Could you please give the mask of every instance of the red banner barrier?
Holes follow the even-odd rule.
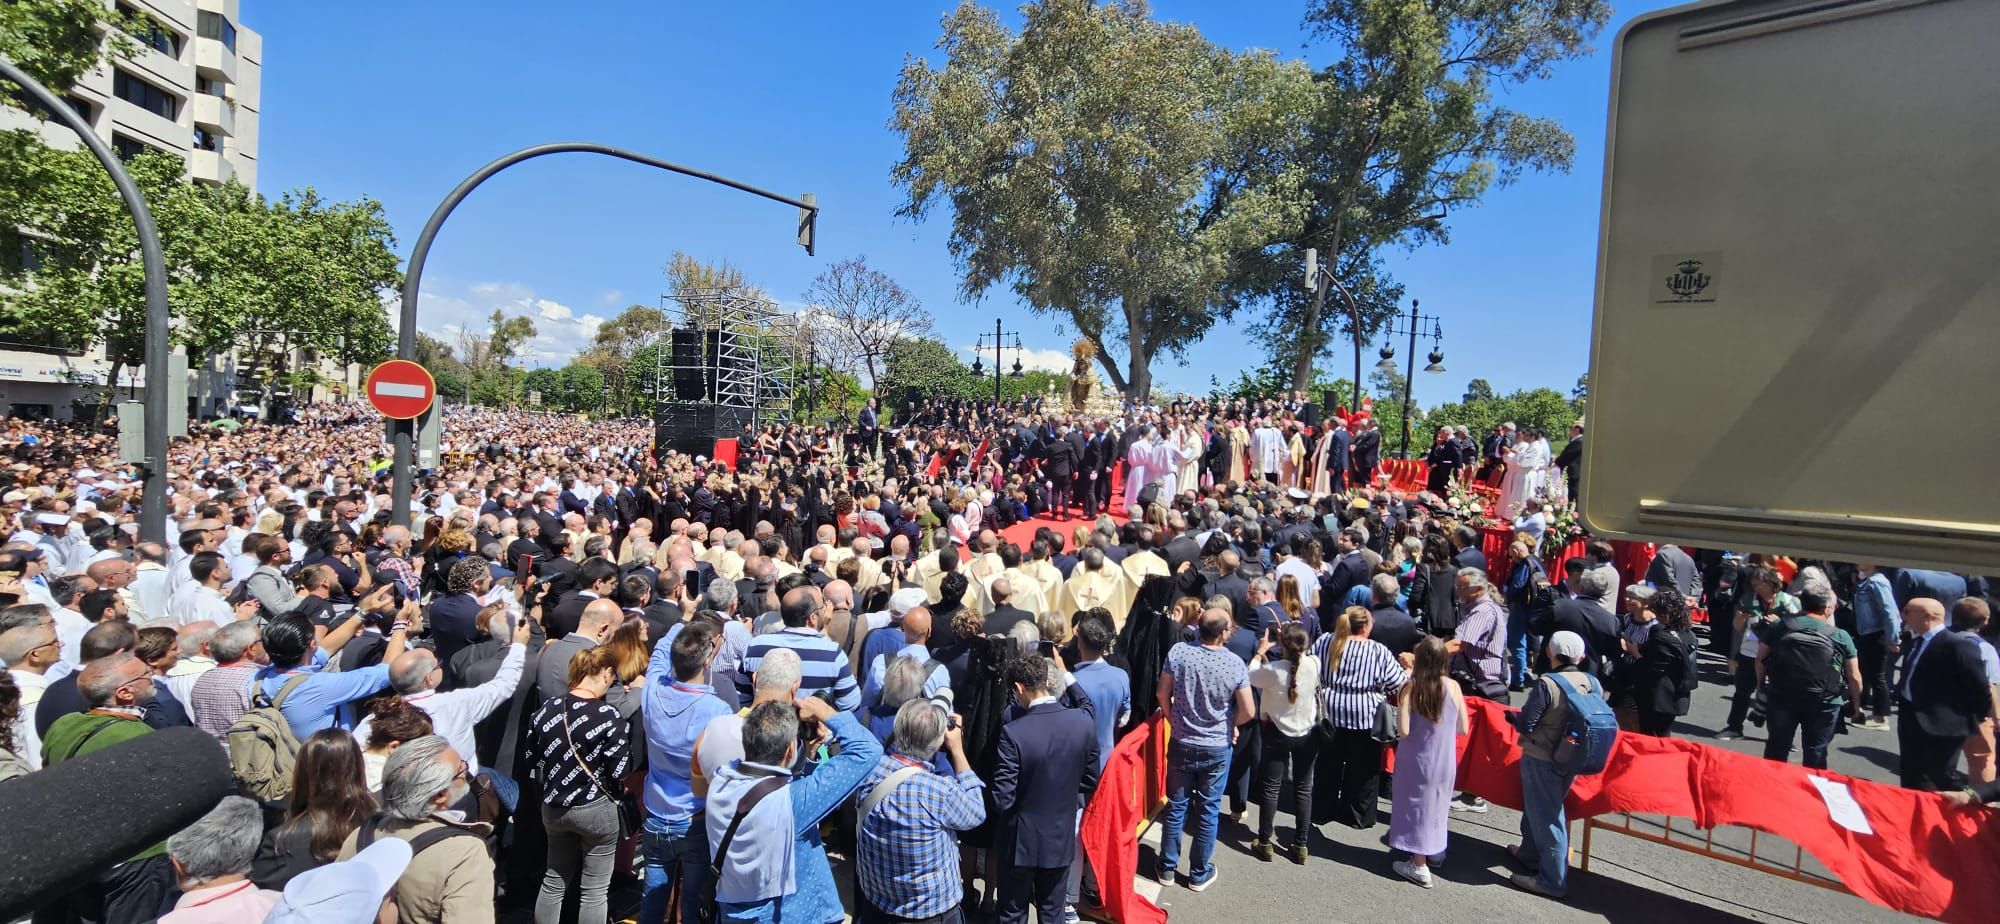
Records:
[[[1137,874],[1139,829],[1164,799],[1165,789],[1167,727],[1163,716],[1157,716],[1119,740],[1101,774],[1099,783],[1083,814],[1079,838],[1097,879],[1107,918],[1121,924],[1166,924],[1167,913],[1134,891],[1131,884]]]
[[[1680,739],[1666,739],[1622,733],[1604,773],[1578,778],[1565,805],[1572,819],[1625,811],[1690,818],[1699,826],[1739,825],[1776,835],[1804,848],[1859,897],[1893,910],[1955,922],[1989,921],[2000,900],[2000,830],[1984,809],[1956,809],[1936,795],[1777,762]],[[1471,701],[1471,736],[1461,739],[1457,787],[1511,808],[1521,806],[1518,739],[1501,706],[1485,701]],[[1846,787],[1865,818],[1867,831],[1856,831],[1835,821],[1814,778]]]

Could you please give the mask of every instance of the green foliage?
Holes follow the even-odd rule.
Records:
[[[1019,34],[1004,28],[995,12],[968,0],[944,17],[940,68],[919,57],[906,60],[894,98],[893,125],[906,149],[891,178],[908,193],[899,213],[920,221],[942,202],[953,212],[950,245],[967,298],[1007,284],[1036,311],[1065,318],[1098,348],[1098,357],[1114,388],[1141,397],[1151,389],[1150,364],[1163,353],[1178,355],[1238,307],[1235,281],[1244,257],[1296,234],[1310,201],[1294,150],[1305,143],[1314,90],[1306,68],[1263,52],[1231,53],[1187,26],[1153,21],[1141,3],[1094,4],[1088,0],[1046,0],[1024,6]],[[1122,364],[1106,348],[1121,341],[1128,355]]]
[[[1608,0],[1315,0],[1305,15],[1311,33],[1331,44],[1339,57],[1317,74],[1309,141],[1297,147],[1312,199],[1307,215],[1282,246],[1260,250],[1246,271],[1245,297],[1264,297],[1272,309],[1261,326],[1300,384],[1308,379],[1313,361],[1352,332],[1353,325],[1337,296],[1318,308],[1300,284],[1303,249],[1314,247],[1361,304],[1361,333],[1375,332],[1394,308],[1394,286],[1375,257],[1385,248],[1446,242],[1449,214],[1476,204],[1490,189],[1506,185],[1527,171],[1567,171],[1574,154],[1574,139],[1555,122],[1511,110],[1501,103],[1511,86],[1545,78],[1554,63],[1588,53],[1590,40],[1610,17]]]
[[[1468,384],[1461,402],[1469,404],[1493,399],[1494,393],[1492,386],[1484,378],[1474,378]]]
[[[111,6],[98,0],[13,0],[0,4],[0,53],[57,95],[67,92],[82,76],[103,61],[105,50],[123,54],[132,46],[126,34],[142,25],[143,20],[121,13],[114,17]],[[19,107],[12,95],[15,85],[0,81],[0,105]],[[100,30],[112,31],[113,41],[109,50],[99,41]]]
[[[978,377],[943,343],[934,339],[906,337],[890,343],[880,380],[873,394],[881,399],[885,412],[902,409],[908,402],[937,398],[958,398],[990,402],[995,394],[990,356]],[[1068,393],[1068,375],[1026,368],[1020,376],[1011,375],[1011,365],[1000,377],[1001,398],[1008,402],[1039,396],[1048,397],[1052,392],[1060,400]]]
[[[522,404],[525,400],[527,374],[521,369],[505,366],[498,366],[474,372],[471,386],[473,403],[494,407],[513,407]],[[547,395],[543,399],[546,406]]]
[[[158,228],[168,274],[173,339],[195,357],[243,346],[254,351],[274,347],[245,331],[279,331],[286,345],[347,361],[368,362],[387,356],[392,335],[380,297],[402,280],[390,230],[378,202],[328,203],[309,188],[269,201],[234,183],[216,188],[184,181],[178,158],[148,151],[125,164],[146,198]],[[135,229],[106,171],[88,152],[52,150],[36,142],[8,148],[19,159],[0,159],[0,167],[27,182],[32,193],[17,199],[19,226],[31,230],[40,265],[0,268],[1,327],[42,332],[82,348],[101,341],[114,368],[142,362],[145,305]]]
[[[1539,388],[1465,402],[1446,404],[1417,416],[1419,424],[1414,426],[1412,440],[1417,446],[1427,446],[1438,426],[1465,425],[1476,439],[1482,439],[1495,425],[1511,421],[1522,427],[1539,427],[1548,435],[1552,443],[1561,443],[1576,415],[1575,406],[1561,393],[1551,388]],[[1389,427],[1385,421],[1385,436]]]

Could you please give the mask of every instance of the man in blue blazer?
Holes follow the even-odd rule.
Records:
[[[1099,746],[1089,699],[1073,687],[1066,692],[1059,667],[1050,659],[1031,654],[1011,660],[1003,669],[1020,709],[1002,728],[992,791],[1001,822],[997,848],[1007,869],[1000,884],[998,920],[1003,924],[1025,924],[1031,902],[1042,922],[1064,921],[1068,874],[1076,859],[1079,813],[1099,780]]]

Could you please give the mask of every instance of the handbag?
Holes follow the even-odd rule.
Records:
[[[591,781],[596,789],[611,802],[618,816],[619,838],[623,840],[632,836],[638,831],[638,823],[624,801],[606,787],[597,773],[582,758],[575,745],[571,731],[570,717],[566,707],[563,716],[563,725],[568,748],[573,758]]]
[[[1371,736],[1375,741],[1387,745],[1392,745],[1400,741],[1398,708],[1385,696],[1378,704],[1375,711]]]

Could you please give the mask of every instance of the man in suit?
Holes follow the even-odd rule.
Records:
[[[1073,492],[1082,506],[1085,518],[1094,520],[1098,512],[1096,485],[1103,467],[1103,441],[1087,423],[1075,429],[1070,436],[1077,458]]]
[[[1992,700],[1978,646],[1971,640],[1946,628],[1946,607],[1935,599],[1920,596],[1904,606],[1901,616],[1912,637],[1904,647],[1905,656],[1897,687],[1899,714],[1897,730],[1901,755],[1900,784],[1907,788],[1929,791],[1954,791],[1965,785],[1954,766],[1963,745],[1991,710]]]
[[[1353,438],[1352,453],[1352,475],[1349,483],[1359,486],[1372,483],[1373,474],[1380,462],[1381,438],[1379,424],[1370,417],[1364,415],[1359,418],[1358,429]]]
[[[1388,574],[1377,574],[1371,580],[1371,625],[1369,637],[1388,648],[1392,654],[1400,656],[1412,652],[1424,635],[1410,615],[1395,604],[1401,588],[1396,576]]]
[[[1251,603],[1249,581],[1239,573],[1241,558],[1235,550],[1226,549],[1216,556],[1217,571],[1208,581],[1204,597],[1224,596],[1230,600],[1232,608],[1232,616],[1236,623],[1260,635],[1267,626],[1261,615]],[[1170,566],[1178,571],[1178,565],[1170,561]]]
[[[1036,625],[1036,614],[1010,605],[1013,597],[1012,581],[1003,575],[994,579],[988,587],[994,606],[986,618],[983,632],[990,636],[1007,634],[1018,623],[1025,622]]]
[[[665,637],[667,631],[686,618],[680,600],[684,580],[681,572],[671,567],[655,574],[652,598],[644,608],[644,617],[648,625],[648,637],[655,646]]]
[[[879,454],[880,431],[876,399],[870,397],[859,414],[859,429],[863,448],[872,456]]]
[[[1532,634],[1546,638],[1558,631],[1571,631],[1585,642],[1585,654],[1575,663],[1576,668],[1606,681],[1612,665],[1618,663],[1622,649],[1618,618],[1601,604],[1598,599],[1605,577],[1601,572],[1579,569],[1565,575],[1565,584],[1568,594],[1559,594],[1544,621],[1535,621],[1531,615],[1529,629]],[[1543,652],[1535,652],[1538,659]]]
[[[1455,567],[1460,569],[1471,568],[1485,572],[1489,566],[1486,557],[1480,546],[1480,535],[1476,529],[1468,525],[1461,524],[1451,533],[1450,540],[1454,549],[1453,562]]]
[[[482,633],[476,617],[483,607],[477,598],[490,590],[492,582],[491,572],[484,559],[468,556],[457,561],[446,575],[447,594],[434,598],[427,609],[425,620],[430,628],[432,641],[440,663],[448,664],[459,650],[477,641]]]
[[[1582,454],[1584,447],[1584,421],[1580,418],[1569,428],[1570,440],[1553,461],[1553,465],[1563,473],[1570,498],[1580,506],[1580,495],[1579,486]]]
[[[1077,468],[1078,458],[1076,448],[1069,438],[1068,426],[1064,424],[1057,432],[1054,438],[1042,443],[1042,474],[1049,493],[1049,509],[1052,517],[1059,520],[1066,519],[1073,499],[1074,477]]]
[[[1701,574],[1693,558],[1676,545],[1668,544],[1659,547],[1648,568],[1645,580],[1657,587],[1672,587],[1686,600],[1693,601],[1699,600],[1701,591]]]
[[[606,643],[625,616],[622,611],[611,599],[596,599],[585,606],[575,630],[560,638],[551,640],[544,645],[535,675],[540,700],[562,695],[568,688],[569,661],[579,652]],[[605,701],[622,708],[627,694],[622,684],[614,684],[604,697]]]
[[[1163,546],[1161,553],[1167,562],[1170,572],[1178,572],[1183,564],[1196,564],[1201,556],[1202,549],[1187,529],[1186,517],[1179,510],[1168,510],[1167,515],[1167,525],[1173,535]]]
[[[1064,921],[1069,870],[1076,861],[1077,831],[1081,811],[1099,780],[1099,746],[1090,700],[1072,687],[1065,695],[1061,672],[1051,659],[1030,655],[1012,659],[1003,670],[1020,711],[1001,728],[992,791],[1001,826],[996,845],[1006,870],[1000,883],[998,920],[1004,924],[1026,924],[1030,903],[1042,922]]]
[[[607,558],[595,557],[586,560],[578,566],[576,582],[578,590],[565,595],[547,615],[543,623],[550,639],[561,639],[575,631],[584,610],[592,602],[601,598],[609,598],[616,588],[619,578],[618,569]]]
[[[1347,473],[1351,466],[1354,435],[1350,427],[1350,417],[1334,417],[1335,426],[1331,434],[1332,444],[1327,456],[1328,490],[1334,492],[1344,491],[1347,482]]]
[[[1321,579],[1319,597],[1319,613],[1321,626],[1334,626],[1333,620],[1344,610],[1346,598],[1352,589],[1367,583],[1370,569],[1361,550],[1366,541],[1361,531],[1353,526],[1342,530],[1335,539],[1337,557],[1332,564],[1332,571]]]

